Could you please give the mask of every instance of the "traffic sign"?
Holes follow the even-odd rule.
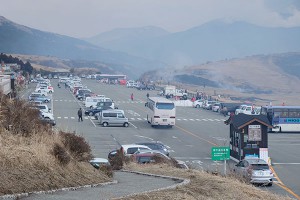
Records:
[[[212,156],[212,160],[218,161],[223,160],[229,160],[230,158],[230,148],[228,147],[212,147],[211,152]]]

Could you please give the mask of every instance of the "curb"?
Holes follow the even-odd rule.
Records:
[[[172,179],[172,180],[177,182],[180,181],[180,182],[173,185],[161,188],[138,193],[134,193],[127,195],[119,197],[117,198],[124,198],[133,196],[137,195],[144,194],[152,192],[160,191],[169,189],[173,189],[179,186],[181,186],[186,185],[190,183],[190,179],[185,179],[176,177],[160,175],[153,174],[140,172],[136,171],[125,170],[121,170],[119,171],[130,173],[146,176],[157,177],[157,178]]]
[[[52,194],[57,192],[66,191],[73,191],[84,188],[91,188],[100,186],[104,186],[108,185],[117,184],[118,182],[119,181],[115,180],[114,181],[103,183],[87,185],[74,187],[63,188],[59,189],[44,191],[35,191],[26,193],[22,193],[16,194],[6,195],[0,196],[0,199],[17,199],[25,197],[28,197],[30,195],[37,194],[35,195],[46,194]]]

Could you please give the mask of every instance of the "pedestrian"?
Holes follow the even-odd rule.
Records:
[[[131,99],[133,102],[133,92],[131,95]]]
[[[228,113],[228,110],[226,106],[224,106],[222,112],[223,110],[223,115],[226,117]]]
[[[147,95],[147,100],[149,97],[149,93],[147,93],[146,97]]]
[[[78,122],[83,121],[82,116],[82,110],[83,109],[79,108],[78,113]]]

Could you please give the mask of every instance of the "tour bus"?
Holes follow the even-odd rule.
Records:
[[[274,132],[300,132],[300,106],[263,106],[261,110],[261,114],[267,115],[268,118],[270,122],[273,127],[271,131]]]
[[[176,108],[173,102],[163,97],[149,97],[146,104],[144,105],[148,108],[147,113],[147,121],[153,126],[159,126],[161,125],[166,126],[170,126],[171,127],[175,125]]]

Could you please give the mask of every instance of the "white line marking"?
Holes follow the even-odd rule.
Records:
[[[137,120],[143,120],[141,118],[137,118]]]
[[[175,119],[179,121],[182,119]]]
[[[207,119],[210,121],[215,121],[212,119]]]
[[[187,119],[182,119],[185,121],[187,121]]]
[[[134,135],[134,136],[148,139],[152,141],[153,141],[155,140],[149,137],[138,135]]]
[[[135,118],[130,118],[131,120],[135,120]]]
[[[57,119],[61,119],[61,117],[57,117]]]
[[[196,121],[201,121],[201,119],[196,119]]]
[[[216,121],[222,121],[218,119],[217,119],[213,119]]]
[[[209,121],[206,119],[201,119],[204,121]]]
[[[64,119],[68,119],[68,117],[64,117]]]
[[[75,119],[75,117],[71,117],[71,119]]]
[[[188,119],[191,121],[196,121],[193,119]]]
[[[84,119],[90,119],[88,117],[84,117]]]
[[[146,121],[148,119],[146,118],[142,118]]]
[[[64,100],[60,100],[58,101],[62,101]]]
[[[53,101],[57,101],[59,100],[55,100]]]
[[[137,128],[133,123],[129,122],[129,125],[130,123],[133,127],[137,129]]]
[[[278,165],[300,165],[300,163],[273,163],[271,164]]]

